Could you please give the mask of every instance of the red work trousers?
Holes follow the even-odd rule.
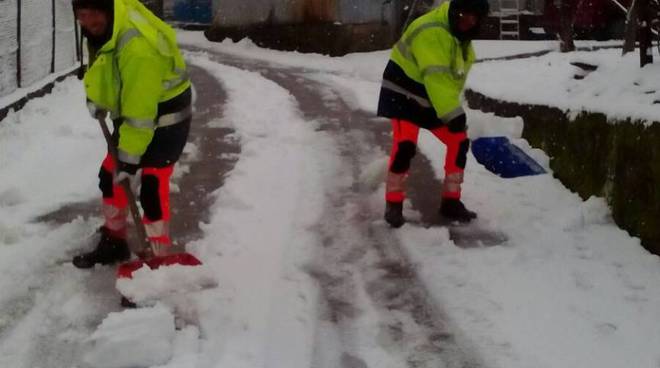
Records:
[[[173,171],[173,165],[158,168],[150,167],[143,167],[141,176],[142,182],[139,197],[144,213],[142,220],[145,227],[149,241],[164,244],[171,244],[169,232],[170,210],[170,192],[169,181]],[[113,181],[117,164],[108,153],[102,164],[100,176],[100,186],[103,193],[103,211],[105,222],[104,226],[116,236],[126,237],[126,229],[128,209],[128,200],[124,189]]]
[[[409,167],[417,145],[420,127],[409,121],[396,119],[392,119],[393,139],[386,185],[386,200],[390,202],[402,202],[405,198],[405,181],[408,175]],[[429,131],[445,145],[447,150],[445,161],[445,176],[441,194],[443,198],[461,199],[461,185],[463,181],[463,176],[468,144],[466,131],[452,132],[446,126],[440,126]]]

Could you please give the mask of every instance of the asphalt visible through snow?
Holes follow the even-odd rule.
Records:
[[[383,217],[384,203],[375,206],[369,199],[373,194],[373,188],[361,178],[365,158],[388,152],[391,143],[389,123],[366,112],[351,109],[336,90],[317,81],[312,75],[319,72],[312,70],[278,67],[264,62],[242,59],[205,50],[215,62],[256,72],[286,89],[294,96],[305,119],[320,124],[320,130],[331,133],[341,154],[342,166],[338,175],[350,177],[350,181],[342,184],[330,193],[327,207],[323,216],[324,222],[316,228],[323,242],[308,272],[318,283],[322,297],[320,308],[320,329],[331,329],[331,333],[318,331],[314,347],[315,351],[314,368],[333,368],[327,362],[339,362],[339,368],[370,368],[357,345],[361,340],[358,321],[361,310],[376,309],[379,329],[375,343],[384,349],[396,351],[407,368],[433,367],[462,368],[487,367],[469,346],[462,346],[449,326],[441,305],[435,304],[396,237],[392,235],[393,230],[383,223],[374,220]],[[433,176],[430,161],[420,153],[413,164],[410,188],[412,204],[429,226],[436,225],[441,183]],[[476,241],[489,241],[487,233],[483,239],[473,239],[457,231],[452,233],[455,241],[464,246],[473,246]],[[338,336],[338,341],[326,341],[327,336]],[[328,352],[328,346],[339,346],[338,351]],[[502,239],[490,239],[494,245]],[[332,360],[327,357],[333,354],[337,355]]]
[[[99,267],[89,270],[77,270],[70,261],[45,260],[46,266],[33,272],[31,278],[37,280],[36,284],[2,306],[4,314],[0,319],[0,367],[11,366],[18,362],[25,362],[25,367],[79,367],[87,349],[86,340],[97,328],[109,313],[121,311],[120,296],[115,287],[115,269],[111,267]],[[191,67],[191,75],[196,88],[205,92],[196,94],[194,116],[189,140],[191,144],[180,160],[180,168],[185,174],[176,176],[171,198],[173,220],[171,229],[179,250],[186,243],[199,238],[203,235],[199,226],[201,222],[208,222],[211,201],[208,196],[221,186],[237,160],[240,149],[231,129],[206,125],[211,121],[221,119],[225,100],[223,89],[216,79],[200,68]],[[88,219],[100,216],[100,191],[98,200],[73,203],[37,218],[33,221],[51,223],[56,229],[58,224],[66,224],[78,218]],[[80,250],[92,249],[98,240],[98,235],[90,236],[81,234],[70,242],[80,245]],[[135,244],[133,230],[129,232],[129,243]]]
[[[366,336],[378,336],[373,343],[386,351],[394,351],[406,368],[476,368],[487,367],[469,346],[462,345],[456,331],[452,331],[442,307],[434,302],[393,232],[381,219],[385,203],[373,204],[374,188],[360,180],[366,157],[385,156],[390,144],[390,128],[388,122],[347,106],[339,92],[311,77],[318,71],[278,67],[262,62],[242,59],[212,52],[211,57],[215,62],[257,72],[286,89],[294,96],[305,119],[319,124],[319,129],[332,135],[342,159],[341,175],[351,179],[340,184],[329,195],[323,221],[315,229],[323,241],[307,271],[318,283],[321,297],[319,308],[319,329],[313,345],[314,368],[373,368],[360,346]],[[177,244],[181,245],[201,237],[200,223],[209,221],[211,200],[208,196],[221,186],[240,155],[241,149],[229,128],[208,128],[207,123],[221,118],[226,97],[221,84],[203,69],[192,67],[191,74],[196,91],[195,112],[190,140],[194,149],[182,158],[181,165],[184,175],[177,177],[171,200],[173,209],[172,234]],[[420,153],[414,161],[409,185],[413,207],[421,213],[421,221],[433,226],[439,202],[437,195],[442,184],[432,175],[431,163]],[[90,275],[78,270],[68,268],[48,277],[77,277],[92,301],[105,304],[97,316],[89,316],[90,332],[107,313],[119,308],[110,304],[119,297],[112,285],[114,279],[109,269]],[[80,358],[80,346],[65,346],[55,338],[39,342],[44,358],[34,360],[36,365],[49,366],[45,360],[56,355],[58,364],[75,365]],[[66,223],[80,216],[84,218],[99,216],[99,201],[70,204],[35,220],[56,223]],[[362,310],[376,310],[378,331],[361,332],[359,318]],[[38,311],[44,306],[28,298],[19,318],[37,313],[48,319],[48,313]],[[458,232],[452,232],[455,243],[469,246],[476,240],[464,237]],[[78,290],[59,290],[56,296],[48,297],[51,305],[64,295],[82,292]],[[51,318],[50,335],[57,336],[57,320]],[[95,239],[89,239],[89,248],[93,246]],[[332,367],[329,362],[340,362]]]
[[[176,185],[171,188],[171,207],[172,211],[171,232],[178,249],[182,249],[186,243],[200,238],[202,234],[199,224],[210,219],[208,194],[212,193],[224,183],[225,176],[231,171],[240,153],[240,146],[233,136],[233,130],[229,128],[209,127],[208,123],[222,118],[226,96],[222,87],[216,79],[201,68],[191,66],[190,71],[195,91],[194,112],[189,139],[189,144],[180,161],[178,170],[185,172],[181,174],[175,171]],[[67,223],[79,216],[86,218],[100,215],[100,191],[99,199],[87,202],[73,203],[36,219],[35,221],[59,224]],[[134,238],[134,232],[129,231],[129,238]],[[187,152],[192,146],[194,152]]]

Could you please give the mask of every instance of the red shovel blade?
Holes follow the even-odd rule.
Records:
[[[177,253],[172,255],[154,257],[147,260],[140,259],[122,264],[117,268],[117,278],[132,278],[133,273],[144,266],[146,264],[151,269],[157,269],[162,266],[168,266],[176,264],[186,266],[195,266],[200,265],[203,263],[190,253]]]

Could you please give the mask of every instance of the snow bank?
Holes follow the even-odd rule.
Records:
[[[550,175],[509,179],[496,178],[469,157],[465,179],[463,201],[479,213],[478,226],[502,230],[509,238],[502,246],[462,249],[447,242],[443,231],[412,228],[397,232],[435,300],[445,311],[461,342],[476,348],[490,367],[600,367],[615,368],[623,366],[653,367],[660,359],[655,347],[660,341],[657,325],[660,298],[653,292],[660,284],[660,259],[642,248],[638,239],[631,237],[613,223],[609,209],[601,198],[592,198],[584,202]],[[420,149],[432,162],[438,178],[443,177],[443,147],[429,134],[424,131],[420,137]],[[502,119],[478,112],[474,120],[493,125],[517,125],[515,119]],[[549,158],[538,150],[532,150],[514,135],[514,141],[547,168]]]
[[[583,111],[604,113],[612,119],[625,120],[629,118],[646,120],[650,122],[657,121],[660,114],[660,79],[656,77],[660,72],[660,63],[650,64],[640,70],[638,53],[631,53],[622,58],[620,49],[589,52],[553,53],[540,57],[507,61],[494,61],[477,64],[469,76],[467,87],[486,96],[504,101],[551,106],[564,110],[578,112]],[[597,70],[587,74],[583,79],[574,79],[574,75],[585,75],[584,71],[571,63],[583,63],[598,66]]]
[[[208,224],[202,224],[204,239],[188,245],[188,249],[214,270],[221,283],[219,288],[208,290],[195,298],[199,312],[200,329],[206,340],[201,349],[216,365],[232,367],[309,367],[312,352],[308,345],[313,340],[316,317],[317,290],[311,277],[302,269],[319,240],[312,227],[318,223],[325,204],[327,183],[335,172],[336,154],[327,133],[316,131],[319,123],[303,120],[295,99],[288,91],[257,73],[215,63],[203,55],[193,55],[190,62],[206,69],[223,84],[228,96],[223,118],[210,123],[215,127],[232,127],[236,132],[232,138],[240,140],[241,154],[224,185],[211,195],[215,203],[210,207],[213,215]]]
[[[53,93],[46,98],[34,100],[17,113],[12,113],[0,122],[0,202],[0,221],[8,226],[29,221],[36,215],[57,209],[64,205],[89,200],[98,196],[98,169],[106,148],[98,123],[90,117],[84,103],[85,96],[82,84],[73,76],[55,86]]]
[[[173,346],[176,334],[174,321],[174,317],[170,311],[161,305],[157,305],[152,308],[143,308],[116,313],[110,313],[90,338],[91,346],[84,359],[86,363],[95,368],[125,368],[148,367],[166,363],[171,359],[173,352]]]

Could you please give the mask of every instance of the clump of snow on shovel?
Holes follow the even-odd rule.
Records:
[[[96,331],[90,336],[91,347],[84,357],[85,364],[97,368],[125,368],[148,367],[165,364],[172,358],[173,346],[176,335],[174,316],[168,309],[160,304],[153,307],[128,310],[118,313],[110,313],[103,321]]]
[[[146,265],[132,273],[132,279],[124,278],[117,279],[116,287],[122,295],[138,305],[142,305],[151,301],[162,300],[172,296],[189,293],[212,287],[217,286],[217,281],[211,269],[205,265],[191,266],[178,265],[164,266],[154,270],[150,269]]]

